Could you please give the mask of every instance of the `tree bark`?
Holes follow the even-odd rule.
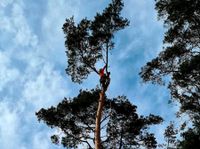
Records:
[[[107,42],[106,49],[106,65],[107,63],[106,67],[106,71],[108,74],[108,49],[109,51],[108,47],[109,49],[108,44]]]
[[[122,128],[120,139],[120,144],[119,149],[121,149],[123,144],[122,140],[123,138],[123,130]]]
[[[96,119],[95,134],[95,149],[101,149],[101,133],[100,126],[101,122],[102,114],[103,109],[105,100],[105,92],[103,88],[100,93],[99,101],[98,103],[98,107],[96,115]]]

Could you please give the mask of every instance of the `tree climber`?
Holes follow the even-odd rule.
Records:
[[[106,76],[104,90],[106,91],[110,83],[110,71],[109,73],[108,71]]]
[[[104,89],[106,78],[106,74],[104,72],[107,66],[107,63],[103,68],[99,69],[100,83],[101,87],[103,87]]]
[[[99,70],[100,82],[102,88],[106,91],[108,86],[110,82],[110,72],[106,72],[106,75],[104,72],[107,66],[107,63],[104,67]]]

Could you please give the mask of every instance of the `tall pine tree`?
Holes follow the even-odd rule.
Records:
[[[88,91],[80,91],[79,95],[72,99],[65,99],[55,107],[52,107],[48,109],[42,109],[36,113],[39,120],[43,120],[48,126],[60,128],[63,134],[61,143],[66,147],[76,147],[82,143],[86,145],[89,148],[93,148],[97,149],[104,148],[130,148],[144,146],[148,148],[156,148],[156,143],[154,134],[148,133],[147,129],[150,125],[162,123],[162,118],[158,116],[150,115],[146,117],[140,116],[136,112],[136,106],[132,105],[123,95],[113,99],[108,99],[106,96],[106,92],[110,82],[110,73],[108,69],[109,50],[113,50],[114,46],[113,38],[115,32],[124,28],[129,25],[129,21],[120,14],[123,7],[123,3],[122,0],[112,0],[112,1],[101,14],[97,13],[93,20],[89,20],[86,18],[82,19],[78,24],[75,23],[73,17],[67,19],[63,26],[63,30],[65,35],[66,40],[65,42],[68,66],[66,69],[66,73],[70,76],[73,82],[80,83],[87,78],[90,73],[94,72],[101,77],[100,81],[101,88]],[[105,74],[101,76],[102,70],[100,72],[96,67],[96,62],[101,62],[105,64]],[[54,135],[52,139],[55,144],[59,142],[58,136]]]

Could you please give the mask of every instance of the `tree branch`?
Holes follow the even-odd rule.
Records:
[[[108,47],[109,49],[108,45],[108,41],[106,44],[106,73],[108,73]]]
[[[72,137],[77,140],[87,144],[89,147],[89,149],[93,149],[92,148],[89,142],[85,140],[82,140],[82,139],[71,134],[65,131],[66,134]]]
[[[121,130],[120,139],[120,144],[119,149],[121,149],[123,146],[122,147],[123,143],[122,139],[123,137],[123,129]]]
[[[98,74],[99,74],[99,73],[96,68],[91,66],[85,59],[83,55],[83,51],[82,53],[83,48],[82,48],[82,44],[80,43],[81,44],[81,48],[82,50],[81,51],[80,49],[81,57],[82,59],[84,64],[85,64],[95,72]]]
[[[106,124],[100,128],[101,130],[104,129],[105,125],[106,126],[108,125]]]
[[[107,119],[110,115],[109,113],[105,118],[104,116],[104,120],[103,118],[100,123],[101,123]]]

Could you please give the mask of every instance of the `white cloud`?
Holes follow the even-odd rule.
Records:
[[[49,139],[48,140],[49,136],[50,135],[48,135],[43,131],[41,132],[39,132],[33,136],[33,149],[49,149],[50,148]]]
[[[42,43],[39,48],[44,50],[40,51],[43,56],[48,59],[59,64],[64,65],[66,64],[65,48],[64,43],[64,36],[63,32],[62,27],[66,18],[71,16],[74,15],[76,19],[77,18],[79,13],[80,1],[76,0],[70,1],[62,0],[58,0],[60,1],[48,1],[46,9],[46,11],[44,11],[43,17],[41,20],[41,41]]]
[[[12,3],[14,1],[12,0],[1,0],[0,3],[0,7],[4,7],[3,8]]]
[[[32,46],[36,46],[37,42],[37,36],[32,33],[26,21],[26,18],[25,18],[23,10],[19,4],[13,4],[12,13],[12,20],[13,26],[16,30],[15,38],[14,39],[16,43],[16,44],[24,46],[28,46],[28,45]]]
[[[17,148],[22,149],[50,149],[51,144],[50,137],[51,133],[50,131],[40,127],[35,127],[40,125],[42,124],[35,125],[34,122],[39,123],[37,121],[33,121],[33,114],[34,112],[31,113],[31,109],[27,110],[27,108],[24,108],[22,103],[14,104],[5,101],[9,99],[4,99],[4,101],[0,103],[0,114],[1,118],[0,125],[0,148],[3,149],[13,149],[17,147]]]
[[[20,141],[21,136],[20,128],[19,130],[21,123],[20,125],[20,121],[19,123],[20,118],[17,112],[17,109],[10,109],[11,105],[10,105],[5,101],[0,103],[0,115],[1,119],[0,124],[0,148],[5,149],[11,149],[15,148],[20,145],[21,147],[23,146]]]
[[[30,28],[27,23],[26,19],[24,15],[23,6],[23,2],[19,0],[18,1],[14,1],[16,2],[12,4],[10,2],[9,10],[5,10],[9,8],[5,7],[4,9],[5,11],[1,11],[0,17],[2,18],[0,21],[0,30],[4,31],[5,32],[10,33],[13,35],[11,41],[14,41],[16,45],[27,46],[35,46],[37,43],[37,39],[36,35],[33,34]],[[11,11],[10,12],[9,17],[6,13],[6,11]],[[5,6],[7,6],[6,4]]]
[[[0,50],[0,69],[1,67],[0,72],[0,93],[6,86],[7,88],[7,84],[10,82],[11,82],[15,81],[18,78],[20,73],[17,69],[12,67],[10,63],[11,60],[10,59],[6,54],[5,52],[1,52]]]
[[[4,31],[5,33],[5,31],[8,32],[14,32],[14,28],[13,30],[12,25],[9,18],[7,17],[1,17],[5,14],[0,14],[1,18],[0,23],[0,30]]]
[[[157,51],[160,51],[161,49],[163,30],[164,32],[162,23],[157,20],[156,11],[154,8],[155,1],[138,1],[128,0],[130,1],[125,1],[125,6],[123,11],[123,15],[130,20],[130,26],[124,29],[128,31],[122,33],[122,34],[124,38],[119,37],[115,38],[117,39],[118,46],[122,46],[120,45],[123,44],[122,49],[124,50],[120,50],[119,58],[121,59],[125,59],[130,58],[135,54],[140,53],[140,55],[144,55],[144,60],[147,59],[152,58],[152,56],[155,56],[155,52],[157,55]]]
[[[65,82],[58,72],[52,69],[54,68],[50,65],[46,64],[41,69],[40,73],[34,78],[25,82],[23,94],[23,98],[27,100],[29,102],[33,104],[34,104],[37,108],[39,104],[40,107],[48,107],[53,104],[55,104],[55,101],[59,102],[58,101],[60,100],[70,92],[66,90],[65,91],[64,82]]]
[[[1,3],[4,8],[0,13],[0,23],[0,33],[2,32],[6,37],[0,37],[0,41],[2,39],[5,41],[0,50],[0,89],[1,93],[0,106],[0,115],[1,119],[0,126],[0,149],[11,149],[15,148],[26,149],[30,148],[35,149],[41,149],[50,148],[51,140],[50,142],[49,135],[50,131],[36,120],[35,112],[41,108],[56,104],[65,96],[69,93],[67,82],[64,79],[60,72],[51,61],[44,56],[42,50],[48,51],[49,46],[43,46],[39,45],[38,36],[33,31],[25,15],[25,4],[20,0],[19,0],[12,3],[8,1]],[[12,13],[8,15],[6,12],[8,8],[8,4]],[[42,139],[42,145],[40,144]]]

